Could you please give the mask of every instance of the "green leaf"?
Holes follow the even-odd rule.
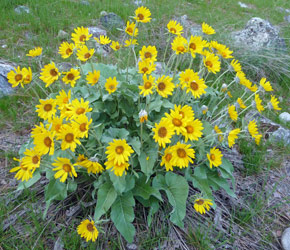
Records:
[[[236,197],[235,193],[231,189],[226,179],[224,179],[216,174],[217,173],[214,173],[208,176],[208,178],[209,182],[214,185],[210,185],[212,186],[216,185],[222,188],[231,196],[235,198]]]
[[[204,130],[203,131],[204,136],[206,136],[212,134],[213,128],[211,124],[209,122],[205,121],[203,123]]]
[[[34,173],[32,178],[27,181],[23,182],[20,182],[17,188],[17,191],[22,190],[26,188],[28,188],[35,184],[41,177],[40,172],[36,170]]]
[[[201,191],[201,193],[205,194],[208,197],[212,199],[213,199],[212,192],[211,188],[210,187],[207,179],[200,179],[194,176],[192,176],[192,182],[193,186]]]
[[[157,188],[162,189],[166,192],[168,199],[169,203],[173,206],[173,209],[171,213],[170,220],[175,224],[180,227],[183,227],[183,220],[185,216],[186,210],[186,199],[187,201],[189,187],[187,182],[185,178],[179,175],[169,172],[167,173],[166,173],[165,177],[158,175],[154,178],[153,182],[153,186]]]
[[[151,198],[152,200],[150,208],[148,214],[147,218],[148,226],[150,226],[152,222],[153,215],[159,210],[159,203],[155,198],[154,200],[152,196]]]
[[[100,217],[104,214],[109,210],[116,199],[117,197],[117,193],[112,183],[104,183],[99,189],[97,195],[97,204],[95,208],[94,220],[96,221],[100,219]]]
[[[202,166],[195,167],[194,170],[194,176],[196,176],[198,178],[202,179],[206,179],[207,177],[206,168],[207,170],[206,166],[202,165]]]
[[[118,196],[114,203],[113,204],[111,210],[111,219],[116,227],[117,229],[121,234],[129,243],[133,242],[133,240],[135,233],[135,229],[132,223],[134,219],[135,215],[134,214],[133,206],[135,206],[135,201],[131,192],[129,192],[121,196]]]
[[[59,180],[53,179],[52,179],[46,187],[45,190],[45,198],[46,202],[49,202],[53,200],[64,200],[67,196],[67,187],[65,183],[61,183]]]
[[[134,150],[137,154],[137,155],[141,155],[140,154],[141,143],[138,137],[134,137],[127,142],[132,146]]]
[[[147,176],[149,177],[150,176],[153,174],[153,168],[158,156],[158,151],[156,150],[150,150],[147,152],[142,151],[138,159],[140,163],[142,172]]]
[[[114,141],[112,140],[114,139],[125,139],[127,140],[129,133],[126,129],[122,128],[121,129],[117,128],[112,128],[112,127],[108,129],[107,129],[103,135],[102,136],[102,142],[106,143]]]
[[[117,176],[113,173],[115,172],[110,171],[109,174],[111,182],[112,182],[115,189],[118,193],[118,194],[122,194],[125,191],[126,187],[126,177],[124,173],[122,176]]]

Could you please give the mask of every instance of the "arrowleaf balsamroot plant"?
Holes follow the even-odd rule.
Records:
[[[133,68],[128,65],[124,70],[118,65],[106,65],[98,62],[91,37],[87,28],[79,27],[73,31],[71,41],[61,43],[58,52],[62,58],[73,63],[73,67],[66,72],[61,72],[54,62],[41,66],[41,55],[44,51],[40,48],[33,49],[27,54],[40,65],[40,74],[32,73],[30,68],[17,68],[8,73],[8,78],[13,87],[36,83],[44,91],[52,85],[61,87],[60,92],[50,94],[36,106],[38,115],[43,121],[32,129],[31,138],[20,150],[19,166],[13,168],[10,172],[16,172],[15,178],[22,181],[21,186],[29,187],[39,180],[41,175],[45,175],[49,182],[45,189],[47,207],[54,200],[65,199],[69,192],[75,191],[81,182],[91,183],[90,187],[95,189],[91,198],[96,200],[95,213],[89,218],[85,218],[77,228],[78,233],[88,241],[97,239],[102,222],[101,218],[110,211],[109,217],[122,235],[128,242],[132,242],[135,232],[134,224],[134,206],[136,201],[149,208],[148,215],[148,224],[164,200],[163,192],[172,207],[170,221],[182,228],[186,210],[186,202],[188,198],[198,213],[203,214],[215,205],[212,191],[222,188],[234,197],[234,193],[228,180],[234,183],[233,166],[223,155],[220,149],[233,146],[240,137],[252,137],[256,144],[260,144],[262,138],[256,120],[251,120],[246,125],[243,118],[248,110],[252,109],[263,112],[266,108],[275,112],[280,110],[277,98],[273,94],[273,87],[264,77],[258,86],[247,79],[241,65],[228,47],[211,39],[211,35],[215,34],[215,30],[207,24],[202,24],[203,36],[183,37],[183,27],[177,22],[172,20],[167,25],[168,43],[165,50],[162,72],[156,73],[157,49],[153,44],[145,45],[136,39],[151,19],[150,10],[145,7],[139,7],[135,12],[135,16],[128,22],[124,32],[127,37],[125,41],[111,41],[106,35],[95,39],[100,46],[110,46],[119,62],[121,49],[136,60]],[[187,197],[190,183],[199,191],[192,197]],[[235,88],[244,89],[243,95],[235,95]],[[188,65],[184,71],[178,72],[180,65]],[[232,79],[226,84],[223,79]]]

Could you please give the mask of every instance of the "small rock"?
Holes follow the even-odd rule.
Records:
[[[63,250],[64,245],[61,238],[59,236],[56,242],[55,242],[53,250]]]
[[[83,6],[84,5],[89,6],[90,4],[90,2],[83,0],[80,2]]]
[[[290,228],[287,228],[283,233],[281,240],[283,248],[285,249],[283,250],[290,250]]]
[[[60,62],[58,66],[61,71],[68,71],[74,66],[70,63],[66,62],[62,62],[61,64]]]
[[[133,3],[138,6],[140,6],[144,5],[143,1],[141,0],[134,0]]]
[[[62,30],[59,30],[57,37],[61,39],[65,39],[70,35],[68,33]]]
[[[286,44],[284,39],[279,36],[279,28],[274,26],[268,21],[262,19],[258,17],[254,17],[249,20],[244,30],[238,31],[232,33],[232,37],[237,45],[245,47],[251,50],[258,50],[264,48],[273,48],[281,50],[287,50]]]
[[[111,30],[118,28],[122,28],[126,25],[125,24],[121,17],[117,15],[116,14],[111,12],[111,13],[104,14],[106,13],[101,12],[100,22],[106,29]]]
[[[240,2],[237,3],[239,4],[241,8],[250,8],[247,4]]]
[[[290,13],[290,9],[285,9],[281,7],[276,8],[281,12],[283,12]]]
[[[4,48],[7,48],[8,47],[7,44],[5,44],[0,47]]]
[[[279,119],[284,122],[290,122],[290,114],[288,112],[284,112],[279,115]]]
[[[102,35],[106,36],[107,35],[107,31],[98,27],[94,26],[90,27],[88,27],[90,35],[91,33],[93,37],[100,37],[98,36]]]
[[[9,72],[14,69],[11,65],[3,63],[0,62],[0,98],[4,96],[12,94],[15,90],[16,89],[11,87],[13,86],[8,82],[7,77],[8,72]]]
[[[288,129],[282,128],[284,127],[279,127],[276,131],[272,133],[272,137],[273,137],[275,141],[279,141],[283,142],[287,145],[290,145],[290,130]]]
[[[127,250],[137,250],[138,248],[136,244],[130,243],[132,244],[127,244],[126,248],[127,246]]]
[[[162,64],[161,62],[157,62],[155,63],[156,65],[156,70],[154,71],[156,75],[157,74],[158,75],[162,73],[163,69]]]
[[[17,14],[21,14],[25,13],[29,14],[30,13],[30,9],[28,7],[20,5],[21,6],[17,6],[14,10]]]
[[[290,23],[290,15],[288,15],[284,17],[284,20],[289,23]]]

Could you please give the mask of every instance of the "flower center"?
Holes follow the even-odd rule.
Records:
[[[183,111],[179,111],[179,113],[182,117],[183,119],[185,116],[185,115]]]
[[[91,56],[91,54],[90,53],[86,53],[84,56],[85,59],[89,59]]]
[[[120,47],[121,46],[117,45],[115,47],[116,50],[120,49]]]
[[[177,51],[182,52],[186,51],[185,50],[185,47],[183,46],[178,46],[177,49]]]
[[[131,27],[129,27],[128,29],[127,27],[127,32],[130,33],[134,32],[133,31]]]
[[[94,230],[94,226],[90,223],[87,224],[87,229],[89,232],[93,232]]]
[[[23,78],[22,74],[16,74],[15,77],[15,81],[19,81],[22,80],[22,76]]]
[[[204,204],[204,200],[203,199],[199,199],[196,201],[194,202],[199,205],[203,205]]]
[[[45,104],[44,106],[44,110],[47,112],[51,111],[52,107],[52,105],[50,104]]]
[[[139,20],[144,20],[144,15],[140,13],[137,15],[137,16]]]
[[[183,158],[185,158],[187,155],[185,150],[181,148],[180,147],[177,151],[177,153],[178,157]]]
[[[182,121],[180,119],[174,118],[173,118],[172,122],[175,126],[180,127],[182,125]]]
[[[115,86],[114,85],[110,85],[109,88],[110,90],[114,90],[115,88]]]
[[[64,164],[63,166],[63,170],[66,172],[71,172],[71,168],[70,164]]]
[[[87,130],[86,127],[87,124],[86,123],[82,123],[79,128],[81,130],[79,131],[85,132]]]
[[[151,58],[152,56],[153,55],[149,52],[146,52],[144,56],[146,57],[144,58]]]
[[[44,139],[44,143],[47,147],[51,147],[52,141],[49,137],[47,137]]]
[[[66,54],[69,55],[72,53],[72,50],[69,48],[66,49]]]
[[[33,164],[37,164],[39,161],[39,157],[35,155],[35,156],[32,157],[32,160]]]
[[[61,125],[62,124],[56,124],[55,127],[55,131],[58,132],[60,131]]]
[[[190,43],[189,47],[191,48],[189,49],[196,50],[196,47],[195,43]]]
[[[72,81],[75,77],[73,73],[69,73],[67,76],[67,78],[68,80]]]
[[[63,103],[66,103],[64,104],[68,103],[68,97],[64,97],[63,99]]]
[[[189,126],[186,126],[187,133],[191,134],[192,133],[194,132],[194,128],[192,126],[188,125]]]
[[[160,82],[158,85],[158,89],[161,91],[163,91],[166,87],[166,86],[164,82]]]
[[[145,73],[149,70],[147,69],[149,68],[145,67],[141,70]]]
[[[175,35],[177,33],[176,29],[172,27],[171,29],[170,27],[170,32],[174,33]]]
[[[20,167],[23,169],[21,170],[27,171],[28,169],[28,167],[25,167],[25,166],[21,164]]]
[[[198,84],[194,81],[190,83],[191,90],[192,88],[194,91],[198,90],[199,87]]]
[[[159,137],[163,138],[166,137],[167,133],[167,129],[164,127],[160,127],[158,131],[158,133]]]
[[[213,162],[214,161],[216,157],[215,156],[214,154],[210,154],[210,158]]]
[[[166,161],[169,162],[172,158],[172,154],[167,154],[165,157]]]
[[[76,114],[79,115],[83,114],[85,111],[85,109],[81,107],[82,108],[78,108],[76,111]]]
[[[206,63],[206,67],[207,66],[211,68],[213,67],[213,65],[211,61],[206,61],[205,65]]]
[[[118,146],[115,148],[115,152],[118,154],[122,154],[124,150],[123,146]]]
[[[58,73],[57,73],[56,69],[51,69],[50,71],[50,75],[54,77],[57,76]]]
[[[69,133],[65,135],[65,141],[69,143],[73,142],[74,138],[74,135],[71,133]]]
[[[144,85],[145,90],[146,89],[150,89],[152,85],[151,82],[146,82]]]
[[[85,36],[84,34],[80,36],[79,39],[82,43],[86,38],[86,34]]]

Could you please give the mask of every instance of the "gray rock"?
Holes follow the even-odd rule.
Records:
[[[3,49],[8,47],[7,44],[4,44],[1,46]]]
[[[80,3],[83,5],[89,6],[90,4],[91,3],[85,0],[82,0]]]
[[[7,73],[14,69],[11,65],[0,62],[0,98],[4,96],[9,95],[15,92],[15,88],[12,88],[12,85],[8,82],[7,77]]]
[[[281,240],[283,248],[285,249],[283,250],[290,250],[290,228],[288,228],[284,230]]]
[[[284,122],[290,122],[290,114],[288,112],[284,112],[279,115],[279,119]]]
[[[232,37],[234,41],[237,45],[242,46],[250,50],[258,50],[264,48],[273,48],[281,50],[287,50],[286,44],[284,39],[279,36],[279,28],[274,26],[268,21],[262,19],[258,17],[254,17],[249,20],[244,30],[238,31],[232,33]]]
[[[187,15],[182,15],[184,16],[178,17],[173,18],[182,25],[184,29],[184,35],[186,36],[192,34],[190,35],[197,36],[201,36],[202,34],[202,32],[201,25],[199,25],[193,22],[190,19],[189,20]]]
[[[163,71],[163,69],[162,62],[158,62],[154,63],[156,64],[156,70],[153,72],[158,75],[162,73]]]
[[[286,9],[281,7],[278,7],[277,10],[280,10],[278,11],[283,12],[290,13],[290,9]]]
[[[70,63],[66,62],[61,62],[63,63],[59,63],[58,66],[61,71],[68,71],[74,66]]]
[[[248,8],[246,9],[252,8],[250,6],[244,3],[239,1],[238,3],[241,8]]]
[[[90,35],[91,33],[93,37],[100,37],[98,36],[102,35],[106,36],[107,35],[107,31],[101,28],[95,26],[89,27],[88,27]]]
[[[279,141],[283,142],[287,145],[290,145],[290,130],[288,129],[282,128],[284,127],[279,127],[276,131],[272,133],[272,136],[275,141]]]
[[[114,13],[107,13],[109,14],[102,15],[100,18],[100,22],[106,29],[111,30],[119,28],[122,28],[126,25],[125,24],[121,17],[117,15]]]
[[[62,240],[59,236],[56,242],[55,242],[53,250],[63,250],[64,245]]]
[[[68,38],[69,34],[66,32],[62,30],[59,30],[57,37],[61,39],[65,39]]]
[[[141,0],[134,0],[133,3],[138,6],[140,6],[144,5],[143,1]]]
[[[138,248],[139,247],[135,244],[133,243],[129,244],[128,242],[127,246],[127,250],[137,250]]]
[[[26,6],[19,5],[21,6],[17,6],[14,10],[17,14],[21,14],[25,13],[29,14],[30,13],[30,9]]]
[[[288,15],[284,17],[284,20],[289,23],[290,23],[290,15]]]

